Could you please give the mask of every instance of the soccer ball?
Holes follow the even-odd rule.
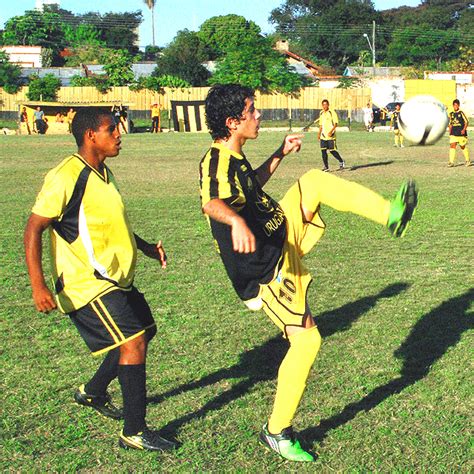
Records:
[[[449,121],[446,106],[434,97],[429,95],[420,95],[412,98],[407,101],[402,105],[398,119],[400,131],[405,138],[417,145],[430,145],[435,143],[444,135]]]

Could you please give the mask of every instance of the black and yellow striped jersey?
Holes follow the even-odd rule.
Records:
[[[462,131],[469,123],[467,118],[463,111],[460,110],[456,111],[451,111],[449,114],[450,135],[454,136],[467,136],[467,130],[464,135],[461,134]]]
[[[335,130],[330,137],[329,133],[338,122],[338,117],[336,112],[332,110],[328,109],[327,111],[321,110],[319,118],[320,128],[320,137],[322,140],[335,139],[336,133]]]
[[[393,127],[394,130],[398,130],[399,128],[399,124],[398,120],[400,112],[396,110],[392,111],[390,126]]]
[[[232,151],[222,144],[214,143],[200,162],[200,179],[201,203],[203,208],[211,199],[221,199],[243,217],[256,239],[256,252],[248,254],[237,253],[233,250],[230,226],[207,217],[219,252],[229,277],[237,293],[242,300],[248,300],[257,296],[260,284],[268,283],[273,277],[281,257],[286,234],[286,218],[279,204],[263,191],[255,172],[246,157]]]
[[[59,306],[63,312],[68,313],[84,306],[103,292],[115,286],[122,289],[128,289],[133,283],[136,261],[136,242],[124,208],[122,199],[111,171],[105,165],[103,175],[90,166],[80,155],[76,154],[65,159],[47,174],[43,185],[32,210],[34,214],[54,220],[50,230],[50,238],[53,278]]]

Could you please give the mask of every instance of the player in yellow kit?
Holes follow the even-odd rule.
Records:
[[[214,141],[200,163],[200,184],[202,209],[207,218],[222,261],[236,293],[251,311],[262,309],[290,342],[289,349],[279,368],[277,390],[272,413],[260,434],[260,441],[289,461],[314,461],[314,456],[302,448],[292,428],[292,421],[304,391],[309,373],[320,347],[321,338],[307,300],[307,290],[312,278],[302,260],[322,236],[326,226],[320,215],[326,205],[340,211],[353,212],[387,227],[394,236],[402,237],[417,204],[417,191],[413,182],[404,183],[395,199],[390,202],[378,194],[360,185],[317,170],[308,171],[288,191],[279,203],[266,193],[263,188],[285,157],[301,148],[301,135],[288,135],[278,149],[258,168],[254,169],[244,153],[243,148],[247,140],[257,138],[261,115],[254,105],[254,90],[238,85],[213,85],[206,99],[206,121]]]
[[[327,99],[322,100],[322,110],[319,119],[320,126],[318,134],[318,139],[320,142],[323,164],[324,164],[323,171],[329,171],[328,160],[328,151],[339,161],[339,169],[345,169],[345,163],[338,151],[336,145],[336,129],[338,125],[338,117],[335,111],[329,109],[329,103]]]
[[[467,129],[469,122],[464,112],[460,108],[460,101],[456,98],[453,102],[453,110],[449,114],[449,125],[450,147],[448,167],[454,167],[456,156],[456,148],[458,144],[464,156],[466,166],[471,166],[468,145]]]
[[[403,142],[404,138],[399,128],[399,124],[398,119],[400,112],[401,107],[399,103],[397,103],[391,117],[390,128],[393,129],[394,133],[394,147],[399,147],[404,148]]]

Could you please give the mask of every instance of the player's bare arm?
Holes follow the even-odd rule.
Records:
[[[290,135],[287,135],[280,146],[260,167],[255,170],[259,181],[262,186],[264,186],[271,176],[276,170],[284,157],[292,152],[297,152],[301,149],[302,143],[302,137],[305,135],[299,134],[294,134]]]
[[[211,199],[203,208],[203,212],[216,221],[230,226],[233,246],[234,251],[241,253],[253,253],[256,249],[256,242],[255,237],[247,225],[244,219],[221,199]]]
[[[42,238],[43,232],[52,224],[52,219],[39,216],[35,214],[31,214],[26,227],[24,235],[24,241],[26,260],[27,266],[32,288],[32,294],[34,303],[37,310],[44,313],[48,313],[57,307],[54,296],[46,284],[42,266]]]
[[[163,269],[167,267],[167,257],[161,240],[156,243],[150,243],[146,241],[136,234],[134,234],[138,249],[145,255],[150,258],[157,260],[159,260]]]

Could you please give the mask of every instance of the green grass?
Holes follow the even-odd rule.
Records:
[[[183,444],[176,453],[160,455],[118,450],[117,437],[121,425],[73,404],[72,392],[92,374],[99,361],[90,355],[67,317],[56,312],[42,316],[33,309],[22,247],[23,228],[45,173],[76,147],[71,136],[0,136],[0,285],[2,297],[0,375],[2,393],[0,467],[1,471],[206,472],[473,472],[469,442],[472,424],[472,353],[473,251],[474,216],[472,199],[474,168],[446,168],[448,148],[446,138],[433,147],[394,149],[391,134],[354,132],[338,136],[341,155],[356,169],[338,175],[367,185],[388,197],[393,196],[404,178],[415,177],[421,190],[421,203],[405,239],[393,240],[385,229],[357,217],[322,209],[328,232],[306,260],[314,278],[308,298],[324,340],[295,421],[305,445],[319,454],[316,465],[304,466],[287,463],[258,445],[257,433],[271,410],[278,365],[287,346],[264,314],[249,312],[234,294],[214,247],[199,205],[198,163],[210,142],[206,134],[125,135],[121,156],[107,160],[116,175],[136,232],[149,240],[163,239],[169,258],[169,268],[162,272],[155,262],[139,256],[136,284],[145,293],[156,318],[159,334],[150,346],[148,362],[148,422]],[[303,151],[286,159],[266,188],[278,199],[297,178],[312,167],[322,167],[314,132],[306,135]],[[264,132],[257,141],[247,143],[246,154],[257,165],[276,148],[284,134]],[[114,398],[121,399],[117,382],[110,387]]]

